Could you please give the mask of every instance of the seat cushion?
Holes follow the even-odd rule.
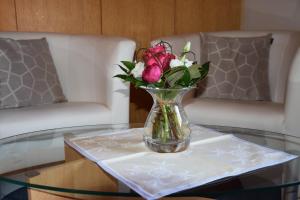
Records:
[[[281,132],[283,129],[284,112],[284,108],[283,104],[270,102],[260,101],[251,101],[229,100],[218,99],[200,98],[192,98],[185,102],[184,108],[191,122],[199,124],[212,125],[228,126],[271,131],[276,132]]]
[[[13,136],[19,134],[36,131],[50,129],[77,126],[111,123],[111,114],[109,109],[103,105],[95,103],[73,102],[66,102],[68,103],[63,103],[43,105],[33,107],[29,107],[16,109],[6,109],[0,111],[0,139],[3,138]]]

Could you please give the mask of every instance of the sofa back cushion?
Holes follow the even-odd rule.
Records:
[[[7,38],[0,38],[0,75],[1,73],[0,82],[0,108],[13,108],[38,105],[55,103],[65,101],[65,100],[51,55],[46,38],[29,40],[15,40]]]
[[[202,62],[210,61],[210,69],[207,77],[198,83],[198,96],[204,97],[217,98],[248,100],[262,100],[269,101],[270,99],[269,83],[268,78],[268,71],[269,51],[272,39],[270,33],[264,36],[254,37],[238,37],[234,38],[230,37],[221,37],[205,33],[201,33],[201,48]]]
[[[211,32],[209,33],[216,36],[229,37],[257,37],[265,35],[269,33],[272,33],[273,42],[270,48],[269,63],[269,74],[268,74],[270,89],[271,100],[274,102],[283,103],[285,99],[286,86],[290,68],[294,56],[300,44],[300,32],[284,31],[224,31],[222,32]]]

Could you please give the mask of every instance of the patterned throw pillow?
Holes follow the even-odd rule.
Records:
[[[65,100],[52,58],[46,38],[30,40],[16,40],[5,38],[0,38],[0,109],[7,108],[13,108],[38,105],[43,104],[48,104],[65,101]]]
[[[259,37],[244,38],[236,38],[215,36],[205,33],[201,34],[201,41],[202,61],[211,61],[209,73],[207,77],[198,84],[198,96],[204,97],[229,99],[250,100],[263,100],[267,101],[270,100],[270,92],[268,78],[268,69],[269,51],[272,39],[271,34]]]

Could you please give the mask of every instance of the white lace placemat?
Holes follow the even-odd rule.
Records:
[[[64,141],[89,159],[95,162],[102,168],[113,176],[121,181],[146,199],[155,199],[180,191],[198,186],[223,178],[237,175],[258,169],[292,160],[298,156],[264,147],[238,138],[230,134],[223,134],[213,130],[198,126],[192,126],[192,139],[190,147],[185,151],[177,153],[156,153],[148,150],[142,140],[143,129],[131,129],[106,133],[94,133],[84,136],[68,137]]]

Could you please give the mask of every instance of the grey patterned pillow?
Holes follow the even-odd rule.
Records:
[[[270,100],[270,92],[268,78],[268,69],[269,51],[272,38],[270,34],[261,37],[241,38],[221,37],[215,36],[205,33],[201,34],[201,48],[203,61],[211,61],[209,73],[207,77],[198,83],[198,96],[205,97],[230,99],[249,100],[263,100],[267,101]]]
[[[5,38],[0,38],[0,109],[7,108],[13,108],[38,105],[43,104],[48,104],[65,101],[65,100],[52,58],[46,38],[30,40],[16,40]]]

